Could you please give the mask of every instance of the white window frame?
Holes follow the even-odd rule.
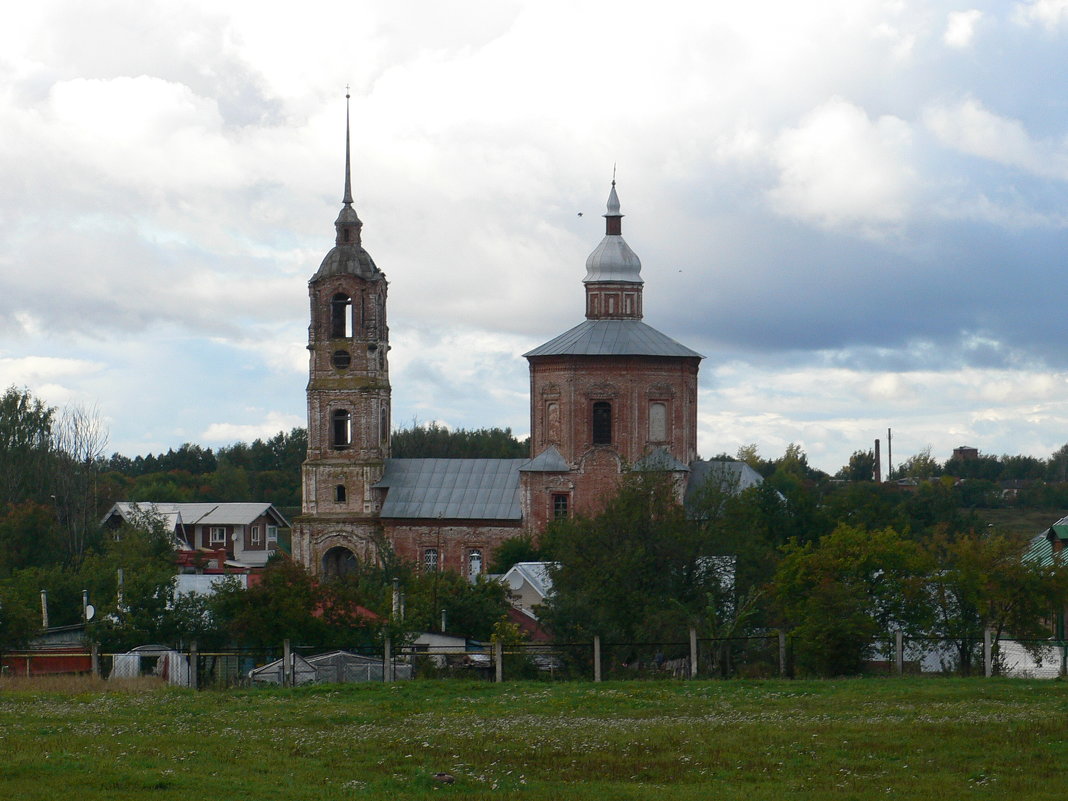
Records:
[[[261,545],[261,539],[260,524],[255,524],[251,526],[251,545]]]
[[[266,538],[268,544],[277,543],[278,539],[278,527],[274,525],[266,525]]]
[[[219,544],[226,545],[226,528],[223,526],[211,526],[209,529],[209,543],[214,545]]]

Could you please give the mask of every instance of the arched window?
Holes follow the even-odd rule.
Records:
[[[340,503],[345,503],[347,497],[347,493],[345,485],[340,484],[335,486],[334,501]]]
[[[481,549],[471,549],[468,553],[468,571],[469,579],[473,582],[482,572],[483,558]]]
[[[612,412],[611,403],[604,401],[598,401],[593,404],[592,409],[592,440],[593,444],[612,444]]]
[[[332,448],[339,449],[347,448],[351,442],[351,415],[348,410],[338,409],[333,412],[332,417]]]
[[[323,576],[328,579],[342,577],[356,571],[357,567],[357,559],[353,552],[344,547],[338,546],[329,549],[323,556],[322,565]]]
[[[331,338],[347,338],[352,336],[351,319],[351,312],[352,302],[350,297],[343,293],[334,294],[331,304]]]
[[[667,440],[667,414],[666,405],[661,402],[652,402],[649,408],[649,440],[655,442],[662,442]]]

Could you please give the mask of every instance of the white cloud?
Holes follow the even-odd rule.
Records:
[[[773,157],[779,169],[779,183],[770,193],[775,206],[781,213],[833,226],[855,223],[877,225],[899,222],[907,216],[915,178],[909,159],[911,132],[907,122],[888,114],[872,121],[862,108],[836,97],[814,109],[800,121],[799,125],[782,133],[775,143]]]
[[[1037,24],[1051,30],[1057,28],[1068,19],[1068,0],[1032,0],[1032,2],[1024,3],[1018,3],[1015,7],[1014,19],[1023,24]]]
[[[1042,176],[1068,180],[1068,145],[1063,141],[1036,141],[1029,134],[1021,121],[1000,116],[990,111],[975,98],[969,98],[953,105],[938,105],[928,108],[924,115],[925,124],[943,144],[965,153]]]
[[[976,28],[983,15],[981,11],[974,9],[965,11],[951,12],[948,16],[946,29],[942,39],[948,46],[956,48],[967,48],[972,42]]]
[[[296,415],[273,412],[267,412],[257,409],[249,409],[249,416],[261,418],[255,423],[211,423],[199,436],[200,441],[209,445],[226,444],[241,441],[250,442],[256,439],[268,439],[281,431],[287,431],[306,424],[306,420]]]

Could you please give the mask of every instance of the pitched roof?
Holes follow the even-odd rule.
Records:
[[[381,513],[382,518],[517,520],[522,518],[520,499],[519,468],[528,463],[527,459],[429,459],[387,459],[382,479],[374,486],[388,489]]]
[[[691,472],[685,495],[684,503],[688,508],[698,501],[702,492],[710,482],[716,482],[719,488],[725,492],[735,495],[763,482],[763,477],[745,462],[730,460],[696,460],[689,465]]]
[[[536,457],[529,461],[519,468],[521,472],[567,472],[571,469],[555,445],[550,445]]]
[[[703,356],[639,320],[631,319],[613,320],[588,320],[538,347],[524,354],[525,358],[559,355],[633,356],[651,356],[684,357],[701,359]]]
[[[638,471],[657,471],[690,472],[690,467],[676,459],[670,453],[666,447],[662,446],[647,453],[634,463],[631,469]]]
[[[159,515],[165,523],[172,527],[179,523],[186,526],[195,525],[247,525],[263,514],[267,514],[275,518],[282,527],[288,527],[290,523],[269,503],[262,502],[246,503],[167,503],[145,502],[117,502],[105,516],[104,521],[116,514],[128,522],[139,514],[149,513]]]
[[[543,599],[552,593],[553,585],[549,572],[557,564],[552,562],[538,561],[536,562],[519,562],[513,565],[507,572],[500,576],[500,581],[515,589],[519,589],[525,580]]]

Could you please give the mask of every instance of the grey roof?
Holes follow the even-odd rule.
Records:
[[[558,567],[558,563],[541,561],[537,562],[520,562],[515,564],[504,574],[499,579],[508,585],[514,590],[520,589],[524,580],[543,598],[547,598],[552,593],[553,583],[550,574],[551,569]]]
[[[690,472],[690,467],[676,459],[670,453],[666,447],[661,446],[651,451],[636,461],[632,467],[633,470],[644,470]]]
[[[763,482],[763,477],[745,462],[730,460],[696,460],[690,464],[691,473],[685,494],[684,505],[690,506],[699,500],[701,492],[712,482],[716,482],[722,491],[735,495]]]
[[[550,445],[536,457],[519,468],[523,472],[567,472],[571,469],[555,445]]]
[[[249,524],[261,515],[267,514],[275,519],[281,527],[289,527],[288,523],[272,504],[263,502],[245,503],[168,503],[143,502],[117,502],[105,516],[102,522],[116,514],[128,522],[139,513],[157,514],[168,524],[180,523],[184,525],[244,525]]]
[[[531,461],[526,459],[386,459],[383,477],[375,486],[388,489],[381,513],[382,518],[517,520],[522,518],[520,499],[519,468]]]
[[[626,319],[622,320],[588,320],[523,355],[528,358],[542,356],[569,355],[622,356],[657,356],[703,358],[703,356],[639,320]]]

